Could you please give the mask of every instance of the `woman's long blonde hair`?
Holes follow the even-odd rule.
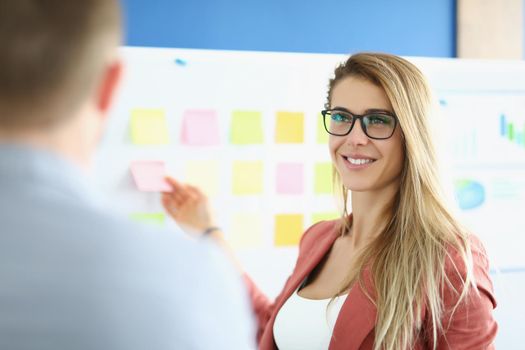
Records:
[[[466,273],[461,273],[456,265],[456,271],[463,282],[463,287],[458,290],[458,305],[465,297],[473,280],[471,264],[471,252],[467,233],[454,218],[448,209],[439,183],[436,154],[431,139],[431,134],[428,120],[432,104],[430,89],[422,73],[410,62],[394,55],[371,53],[360,53],[351,56],[347,61],[336,68],[334,78],[330,80],[327,105],[330,105],[332,90],[341,79],[351,76],[361,78],[383,88],[399,121],[404,138],[405,161],[402,170],[399,190],[391,204],[391,215],[385,229],[360,255],[357,266],[349,275],[348,280],[341,289],[341,294],[357,281],[377,307],[377,316],[375,328],[375,349],[407,349],[412,347],[417,337],[424,336],[436,349],[438,338],[443,331],[442,319],[444,314],[442,287],[451,285],[449,277],[445,271],[445,266],[452,248],[458,253],[466,269]],[[343,187],[338,173],[334,171],[337,187],[342,188],[344,212],[341,222],[341,233],[346,234],[350,228],[347,207],[348,190]],[[370,267],[374,291],[367,290],[362,278],[364,269]],[[431,334],[421,334],[424,321],[428,323]]]

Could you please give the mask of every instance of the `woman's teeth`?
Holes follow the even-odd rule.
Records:
[[[356,159],[348,157],[345,158],[352,164],[355,165],[361,165],[371,163],[375,160],[371,159]]]

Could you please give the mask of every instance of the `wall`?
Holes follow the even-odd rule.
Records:
[[[426,1],[408,0],[389,1],[385,0],[364,1],[350,0],[303,1],[297,0],[204,0],[182,1],[156,0],[123,0],[127,25],[126,45],[137,46],[268,51],[335,53],[346,53],[364,50],[384,51],[400,55],[414,56],[455,57],[455,17],[456,2],[452,0],[430,0]]]

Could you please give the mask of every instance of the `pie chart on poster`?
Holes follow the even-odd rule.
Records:
[[[485,201],[486,195],[484,186],[480,183],[473,180],[467,179],[460,179],[455,182],[455,196],[461,210],[470,210],[481,206]]]

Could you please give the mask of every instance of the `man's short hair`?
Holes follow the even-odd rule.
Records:
[[[79,107],[94,88],[111,51],[121,42],[121,20],[118,0],[0,0],[0,7],[0,116],[0,129],[22,129],[48,127],[58,123]]]

